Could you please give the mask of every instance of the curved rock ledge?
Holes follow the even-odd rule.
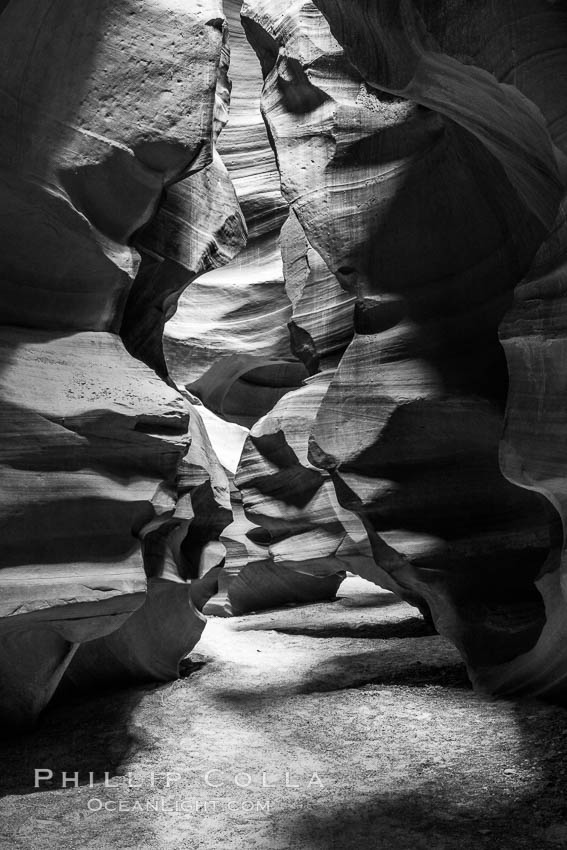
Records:
[[[0,566],[0,717],[10,725],[32,723],[57,689],[174,677],[204,627],[206,613],[226,615],[333,596],[347,570],[392,589],[416,606],[460,649],[476,686],[495,694],[529,693],[565,698],[567,674],[564,578],[565,281],[567,149],[567,13],[563,4],[537,0],[401,0],[225,0],[203,0],[191,5],[162,0],[13,0],[0,4],[0,175],[2,270],[0,281],[0,459],[3,544]]]
[[[264,71],[263,111],[277,155],[283,192],[309,243],[354,300],[353,337],[340,359],[310,429],[308,461],[333,479],[339,504],[358,515],[367,530],[377,566],[388,573],[400,592],[429,609],[438,628],[458,645],[480,687],[515,692],[530,662],[535,668],[553,641],[556,649],[562,635],[551,623],[555,596],[544,586],[556,572],[561,530],[555,510],[559,497],[547,480],[526,490],[525,454],[518,452],[517,468],[511,465],[507,438],[500,470],[499,447],[508,392],[508,371],[497,333],[520,281],[526,276],[541,244],[544,257],[563,191],[565,100],[545,89],[552,65],[559,76],[565,73],[565,12],[544,2],[506,3],[493,12],[482,2],[474,12],[465,4],[343,2],[330,0],[292,4],[251,0],[243,5],[244,25]],[[509,436],[525,430],[536,441],[539,423],[519,410],[543,408],[531,380],[542,382],[544,370],[535,366],[535,339],[507,339],[515,311],[502,330],[512,382],[507,418]],[[293,393],[281,401],[280,421],[293,420]],[[554,675],[546,669],[537,688],[543,693],[555,690]],[[531,388],[516,411],[517,386]],[[514,375],[521,353],[529,378]],[[542,277],[539,259],[527,279]]]
[[[179,661],[197,641],[205,620],[192,602],[190,583],[231,517],[227,482],[219,484],[216,457],[206,444],[187,399],[157,375],[166,376],[161,348],[161,329],[180,292],[195,276],[232,258],[246,239],[242,217],[226,171],[214,149],[214,139],[225,118],[228,97],[226,35],[220,0],[202,0],[191,10],[168,0],[106,2],[26,0],[5,5],[1,11],[0,192],[6,214],[0,218],[2,253],[0,353],[2,505],[0,657],[0,715],[11,725],[32,723],[65,676],[80,686],[103,681],[174,677]]]
[[[295,358],[290,348],[288,325],[291,319],[291,306],[285,290],[279,234],[288,214],[288,206],[281,194],[279,175],[260,112],[262,76],[253,51],[246,40],[240,20],[241,0],[226,0],[225,5],[230,33],[230,75],[232,83],[229,121],[219,140],[219,151],[229,171],[248,229],[248,244],[231,263],[200,278],[181,298],[176,313],[165,329],[164,346],[169,369],[176,382],[200,398],[208,408],[232,422],[250,427],[293,387],[298,387],[307,373],[302,363]]]

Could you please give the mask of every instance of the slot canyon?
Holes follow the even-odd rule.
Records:
[[[0,571],[0,848],[179,850],[183,848],[516,850],[567,847],[567,557],[564,528],[567,511],[567,3],[553,0],[0,0],[0,521],[2,532]]]

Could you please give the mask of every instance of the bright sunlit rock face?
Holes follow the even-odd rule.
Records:
[[[233,262],[200,278],[180,299],[177,311],[165,328],[164,347],[170,373],[179,385],[185,385],[202,399],[207,407],[231,421],[250,427],[290,389],[300,385],[307,372],[291,352],[288,325],[292,318],[290,299],[286,293],[280,244],[280,231],[288,215],[288,204],[282,196],[274,152],[270,145],[260,110],[262,74],[253,50],[247,41],[240,19],[241,0],[227,0],[224,4],[229,26],[231,97],[229,121],[219,140],[218,148],[229,171],[248,229],[247,245]]]

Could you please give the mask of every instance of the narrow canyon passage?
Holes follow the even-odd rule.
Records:
[[[567,0],[0,0],[0,850],[458,850],[548,850],[567,842]]]
[[[67,848],[129,850],[236,847],[276,850],[347,848],[538,848],[567,846],[566,784],[567,726],[563,709],[536,701],[492,701],[473,694],[457,651],[445,639],[431,633],[415,609],[359,577],[346,578],[335,601],[225,619],[211,618],[203,637],[184,664],[184,677],[172,683],[54,701],[36,732],[7,742],[3,749],[0,810],[1,848]]]

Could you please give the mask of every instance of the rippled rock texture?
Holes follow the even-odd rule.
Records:
[[[213,411],[233,422],[250,427],[288,391],[299,386],[308,373],[291,351],[288,325],[292,317],[291,305],[285,289],[280,242],[280,231],[288,215],[288,204],[281,195],[279,174],[260,111],[262,74],[254,53],[247,41],[240,19],[241,0],[227,0],[224,4],[229,26],[231,95],[230,119],[219,140],[219,150],[229,170],[248,228],[248,244],[233,262],[202,277],[181,296],[177,312],[165,328],[164,348],[170,372],[179,385],[185,385]]]
[[[181,297],[176,314],[165,327],[164,348],[170,375],[224,419],[261,433],[274,427],[273,405],[320,369],[337,364],[336,354],[352,336],[353,296],[344,292],[319,255],[311,247],[282,193],[277,163],[260,110],[262,71],[240,21],[241,0],[226,0],[225,9],[228,19],[231,51],[230,76],[232,82],[230,116],[218,145],[235,187],[248,229],[248,245],[232,262],[199,278]],[[277,547],[265,527],[259,529],[257,511],[248,508],[249,496],[233,487],[234,522],[221,536],[227,552],[223,570],[218,572],[218,588],[212,572],[206,581],[218,593],[206,604],[205,612],[224,616],[292,602],[309,602],[333,597],[346,569],[368,561],[368,539],[355,515],[348,515],[357,530],[349,552],[339,532],[336,539],[309,538],[297,536],[297,524],[288,517],[287,499],[296,498],[283,487],[269,508],[271,514],[282,512]],[[304,507],[302,532],[339,522],[332,512],[320,515],[319,501]],[[317,408],[309,401],[301,415],[307,430]],[[298,434],[295,438],[306,457],[308,443]],[[247,445],[245,465],[254,449],[254,435]],[[341,556],[337,561],[332,554],[342,544]],[[255,425],[264,414],[269,420]],[[336,504],[341,516],[348,514]],[[300,392],[301,405],[307,394]]]
[[[204,619],[192,601],[190,585],[231,516],[228,482],[187,399],[168,381],[161,343],[163,326],[182,290],[198,275],[231,259],[245,242],[245,227],[228,174],[213,143],[225,120],[228,100],[226,29],[220,0],[203,0],[190,6],[167,0],[77,0],[20,0],[0,6],[0,170],[2,269],[0,286],[1,500],[2,546],[0,578],[0,715],[22,725],[34,720],[64,677],[75,684],[138,678],[170,678],[203,629]]]
[[[324,316],[327,302],[341,318],[335,327],[301,325],[306,365],[319,382],[330,368],[306,434],[308,471],[333,482],[337,503],[357,515],[367,531],[374,558],[400,594],[417,603],[459,647],[477,684],[494,692],[562,692],[567,666],[561,572],[563,496],[564,360],[562,335],[565,233],[561,209],[565,180],[567,17],[564,4],[533,0],[498,3],[320,0],[290,4],[279,0],[247,0],[242,8],[245,29],[261,63],[265,80],[262,107],[280,169],[283,193],[291,208],[288,226],[296,235],[284,250],[295,280],[324,275],[317,315]],[[262,453],[264,477],[274,462],[252,430],[255,453],[245,450],[240,479],[245,500],[269,533],[275,523],[258,492],[249,493],[247,467]],[[277,405],[281,432],[297,416],[294,392]],[[306,255],[318,255],[318,272]]]
[[[567,11],[564,3],[544,0],[315,0],[225,0],[144,0],[11,0],[0,4],[0,168],[2,271],[0,281],[1,509],[3,540],[0,576],[0,715],[22,724],[33,720],[63,680],[66,687],[176,676],[179,660],[199,638],[206,613],[228,615],[266,606],[331,597],[348,569],[386,586],[419,607],[460,649],[478,686],[494,693],[564,694],[567,671],[563,551],[565,500],[565,250]]]

